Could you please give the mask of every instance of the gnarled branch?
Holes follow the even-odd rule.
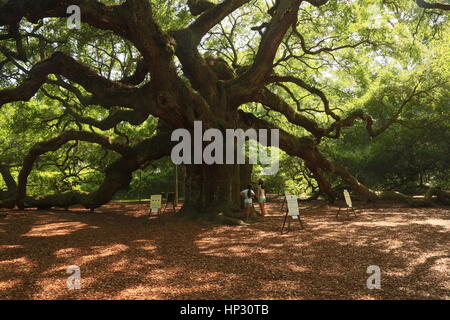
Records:
[[[87,90],[95,95],[95,101],[105,107],[121,105],[132,106],[133,102],[132,97],[136,94],[139,89],[122,83],[109,80],[100,76],[91,68],[60,52],[56,52],[49,58],[38,63],[30,70],[28,78],[21,84],[17,87],[13,89],[0,90],[0,106],[6,103],[17,101],[28,101],[39,89],[47,80],[48,74],[56,74],[61,75],[81,85]]]
[[[433,9],[446,10],[450,10],[450,4],[434,3],[430,3],[423,0],[412,0],[415,1],[418,6],[425,9]]]

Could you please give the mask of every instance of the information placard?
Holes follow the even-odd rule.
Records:
[[[350,209],[351,207],[352,209],[352,202],[349,192],[346,190],[343,191],[343,192],[346,203]]]
[[[300,216],[299,215],[298,201],[298,197],[295,195],[285,195],[287,203],[288,210],[289,216],[296,217]]]
[[[150,203],[150,207],[152,212],[158,212],[162,205],[162,195],[151,195]]]

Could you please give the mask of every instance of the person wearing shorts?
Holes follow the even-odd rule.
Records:
[[[255,192],[252,189],[252,185],[248,185],[247,189],[244,190],[240,192],[241,195],[244,199],[244,218],[247,219],[248,219],[250,211],[250,209],[252,206],[252,198],[256,197],[255,196]]]
[[[258,182],[258,201],[260,209],[261,215],[263,218],[266,214],[265,204],[266,202],[266,195],[264,182],[261,178]]]

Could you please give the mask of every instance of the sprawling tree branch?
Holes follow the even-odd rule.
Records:
[[[114,128],[121,122],[125,121],[133,125],[139,125],[148,119],[149,114],[148,110],[119,110],[111,112],[105,119],[99,120],[89,117],[82,116],[75,112],[72,108],[67,106],[66,109],[68,114],[72,116],[77,122],[98,128],[99,129],[104,131],[109,129]]]
[[[136,64],[136,68],[132,75],[123,78],[119,81],[125,84],[131,85],[135,85],[136,86],[142,83],[145,79],[149,72],[149,67],[145,60],[141,59]]]
[[[285,101],[280,97],[269,90],[264,88],[261,93],[256,96],[255,102],[258,102],[268,107],[272,110],[278,112],[282,114],[286,117],[288,121],[294,124],[302,127],[309,131],[316,139],[320,140],[326,133],[324,129],[319,127],[319,126],[315,121],[308,118],[304,116],[300,113],[296,111]]]
[[[210,30],[227,16],[246,3],[247,3],[251,0],[224,0],[219,4],[211,6],[210,9],[205,12],[192,23],[188,28],[192,32],[194,36],[194,41],[198,44],[203,36]]]
[[[272,72],[273,68],[273,61],[277,51],[288,29],[296,20],[299,7],[301,1],[297,0],[288,0],[279,2],[271,20],[263,34],[256,56],[252,65],[248,70],[230,83],[229,90],[234,96],[233,99],[244,101],[253,93],[264,85]]]
[[[22,169],[19,174],[16,202],[21,207],[31,206],[40,208],[59,207],[67,207],[77,204],[81,204],[90,209],[94,209],[111,200],[113,195],[121,188],[129,184],[132,172],[150,161],[158,159],[166,155],[170,154],[171,147],[170,136],[167,130],[164,130],[155,136],[145,140],[133,147],[124,145],[107,137],[92,132],[74,131],[67,131],[55,138],[36,144],[29,152],[24,161]],[[102,184],[97,191],[89,195],[78,193],[71,193],[63,195],[58,195],[48,196],[41,199],[26,198],[26,192],[27,180],[34,164],[40,155],[51,151],[55,151],[71,140],[92,142],[101,146],[119,153],[123,156],[117,160],[108,167],[105,172],[105,178]]]
[[[398,192],[388,191],[375,191],[365,186],[344,167],[327,159],[318,148],[317,142],[307,137],[298,137],[291,134],[262,119],[257,118],[253,114],[244,112],[239,109],[239,115],[241,124],[244,128],[265,129],[278,129],[280,137],[279,147],[289,155],[296,156],[304,160],[305,164],[313,174],[322,192],[326,195],[329,200],[333,201],[336,197],[335,192],[328,180],[324,175],[324,172],[331,173],[340,177],[349,187],[349,189],[365,197],[368,201],[385,200],[390,200],[401,201],[413,206],[426,206],[431,204],[432,196],[437,196],[440,201],[445,204],[450,204],[450,193],[441,190],[436,188],[432,188],[428,191],[423,199],[416,199],[412,197]]]
[[[0,174],[2,177],[7,187],[9,195],[10,194],[15,194],[17,191],[17,184],[15,180],[11,174],[10,169],[9,167],[0,163]]]
[[[176,74],[171,57],[173,53],[173,44],[168,36],[164,34],[154,20],[152,14],[152,10],[150,2],[146,0],[128,0],[119,5],[106,5],[97,1],[89,0],[10,0],[0,6],[0,25],[15,25],[24,17],[35,24],[41,19],[49,17],[55,17],[64,18],[68,17],[67,8],[72,5],[78,5],[81,9],[82,21],[96,28],[106,30],[110,30],[123,37],[131,41],[141,53],[148,64],[152,74],[169,73],[173,76]]]
[[[450,4],[434,3],[430,3],[423,0],[412,0],[415,1],[418,6],[423,8],[426,9],[435,9],[446,10],[450,10]]]
[[[323,47],[319,49],[315,50],[312,50],[306,46],[306,42],[303,36],[298,30],[295,26],[293,29],[293,34],[294,34],[299,38],[301,47],[303,51],[305,54],[314,55],[318,55],[322,53],[329,53],[340,50],[348,48],[355,48],[363,44],[370,44],[373,43],[369,40],[367,40],[367,39],[355,42],[356,43],[342,45],[334,47]]]
[[[342,119],[337,120],[333,123],[326,130],[326,136],[330,138],[339,138],[341,129],[352,126],[355,120],[359,119],[366,122],[366,129],[369,135],[373,138],[378,136],[386,131],[389,127],[395,123],[397,123],[400,116],[407,105],[412,101],[414,97],[421,95],[428,92],[441,85],[442,85],[442,82],[427,89],[419,90],[418,89],[420,82],[418,82],[411,91],[406,97],[400,104],[395,112],[383,125],[376,129],[374,127],[374,122],[373,118],[362,110],[356,110],[352,112],[346,117]]]
[[[60,52],[56,52],[49,58],[36,64],[30,71],[27,79],[22,82],[18,87],[11,89],[0,90],[0,106],[6,103],[17,101],[27,101],[34,96],[39,89],[47,80],[48,74],[56,74],[61,75],[72,81],[81,85],[87,90],[95,95],[95,102],[105,107],[118,106],[116,105],[127,106],[131,106],[136,102],[132,99],[139,89],[119,82],[114,82],[100,76],[91,68]]]
[[[197,48],[204,35],[227,16],[250,0],[224,0],[222,3],[211,6],[187,28],[182,30],[175,30],[170,32],[171,36],[176,40],[176,54],[182,64],[184,73],[189,79],[194,89],[200,92],[208,101],[212,105],[216,105],[219,103],[217,95],[217,83],[219,79],[217,75],[208,63],[199,53]]]
[[[175,126],[180,126],[193,119],[188,112],[180,112],[180,106],[188,104],[199,114],[205,114],[208,110],[200,96],[190,91],[177,77],[171,81],[164,77],[154,79],[141,88],[139,88],[116,81],[112,81],[100,76],[91,68],[60,52],[56,52],[49,58],[38,63],[30,70],[28,78],[16,88],[0,90],[0,106],[6,103],[17,101],[26,101],[33,97],[45,82],[50,82],[60,85],[60,81],[49,81],[47,77],[50,73],[60,75],[80,85],[93,94],[93,99],[87,99],[78,92],[77,96],[83,104],[98,104],[105,108],[109,108],[113,106],[122,106],[137,109],[137,112],[120,112],[108,118],[103,125],[109,126],[112,122],[117,123],[120,119],[137,123],[146,119],[149,113],[161,118]],[[191,100],[184,100],[191,95]],[[77,93],[72,87],[68,89]],[[176,86],[178,90],[172,91]]]
[[[318,183],[321,190],[331,202],[335,199],[335,194],[330,183],[325,177],[323,173],[323,167],[326,166],[330,167],[331,165],[326,158],[322,155],[318,149],[317,143],[312,139],[308,137],[298,137],[289,133],[282,129],[262,119],[257,118],[253,114],[244,112],[239,109],[239,114],[242,126],[246,128],[277,130],[279,130],[279,148],[288,154],[303,159],[309,170],[313,173],[314,177]]]
[[[197,16],[201,14],[207,10],[210,9],[215,6],[215,4],[206,0],[187,0],[187,3],[190,11],[192,15]]]
[[[288,82],[293,83],[313,94],[317,96],[322,100],[324,107],[325,113],[331,117],[336,120],[340,120],[340,117],[333,112],[330,108],[330,104],[328,99],[323,91],[319,89],[308,84],[301,79],[294,76],[271,76],[268,82]]]
[[[43,154],[51,151],[55,151],[68,142],[73,140],[90,142],[98,144],[106,148],[117,152],[121,154],[125,154],[131,151],[131,148],[116,141],[112,140],[108,137],[91,132],[79,131],[70,130],[72,131],[66,131],[62,133],[57,137],[43,142],[37,143],[28,153],[24,160],[22,168],[19,174],[18,183],[18,194],[17,198],[19,202],[26,196],[26,190],[27,180],[30,173],[36,160]]]
[[[0,3],[0,25],[14,25],[20,22],[21,18],[26,18],[31,22],[36,23],[41,19],[48,17],[55,17],[64,18],[68,17],[67,8],[72,5],[76,5],[82,8],[83,21],[97,28],[107,30],[111,30],[119,34],[124,35],[125,28],[125,24],[121,14],[121,9],[125,7],[125,4],[114,6],[109,6],[97,1],[87,0],[7,0]]]
[[[128,110],[111,108],[107,117],[101,120],[95,118],[82,116],[75,111],[73,106],[72,106],[66,101],[60,97],[53,95],[49,93],[44,88],[42,90],[46,96],[61,103],[65,107],[64,114],[67,114],[71,116],[75,119],[76,123],[85,124],[90,126],[95,127],[104,131],[109,129],[114,128],[123,121],[125,121],[133,125],[140,125],[149,118],[150,112],[150,108],[144,108],[140,107],[132,110]],[[83,100],[80,101],[83,103]]]

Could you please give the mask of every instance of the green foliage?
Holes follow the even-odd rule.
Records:
[[[371,187],[379,189],[392,189],[410,192],[417,191],[416,187],[433,186],[440,186],[446,188],[450,185],[450,168],[449,164],[450,154],[450,121],[450,114],[449,110],[450,100],[448,93],[449,85],[429,96],[426,95],[416,100],[407,107],[400,119],[381,135],[375,138],[370,138],[363,125],[359,124],[345,130],[342,139],[328,141],[323,147],[331,157],[348,168],[363,183]],[[379,118],[383,113],[377,112],[373,106],[375,118],[382,122]],[[391,99],[387,99],[387,101],[395,99],[395,95],[390,95]]]
[[[134,172],[132,181],[127,189],[122,190],[115,195],[115,199],[126,199],[130,200],[149,199],[151,195],[170,192],[173,192],[175,183],[175,167],[169,158],[165,158],[154,162],[148,167]],[[182,168],[179,166],[179,174],[181,179]],[[181,192],[181,187],[179,191]]]
[[[279,170],[276,174],[263,176],[261,173],[261,165],[256,165],[253,171],[252,180],[255,184],[261,177],[264,181],[266,186],[266,191],[269,193],[274,193],[282,195],[286,192],[293,194],[296,194],[304,196],[308,196],[317,190],[317,184],[301,159],[290,156],[283,152],[280,152]]]
[[[297,36],[290,29],[276,57],[275,74],[294,75],[325,92],[334,111],[343,118],[356,110],[362,110],[374,119],[374,129],[382,128],[397,112],[407,97],[416,91],[421,92],[405,105],[397,121],[378,137],[370,138],[362,122],[358,119],[353,126],[342,130],[340,139],[325,139],[320,146],[329,156],[347,167],[363,182],[374,188],[406,189],[423,184],[450,187],[450,124],[450,32],[449,15],[442,12],[422,10],[412,1],[359,0],[355,1],[332,1],[318,8],[303,2],[298,17],[297,29],[304,38],[305,46],[312,51],[327,47],[342,49],[316,54],[305,53]],[[80,123],[67,112],[67,105],[82,116],[100,120],[108,117],[109,111],[97,106],[86,107],[80,103],[73,91],[49,83],[28,103],[19,102],[3,106],[0,115],[0,164],[12,165],[12,174],[16,178],[27,153],[37,142],[44,141],[70,129],[90,130],[133,145],[155,134],[158,119],[151,117],[138,126],[123,122],[114,130],[101,131]],[[34,33],[27,40],[28,61],[15,61],[21,68],[29,70],[33,65],[57,51],[62,51],[89,65],[104,77],[115,80],[131,75],[140,56],[138,51],[132,44],[109,31],[97,30],[83,23],[82,30],[67,30],[64,19],[49,18],[38,28],[24,19],[20,24],[21,32]],[[119,156],[90,143],[68,143],[62,148],[41,157],[30,175],[28,192],[32,195],[71,191],[93,191],[101,183],[106,168]],[[250,2],[229,16],[202,39],[200,54],[221,56],[233,67],[251,65],[262,36],[252,28],[270,20],[265,0]],[[147,198],[150,194],[171,190],[173,186],[174,168],[168,159],[164,159],[135,173],[130,188],[118,194],[116,198]],[[279,174],[265,178],[269,192],[310,194],[318,188],[301,161],[282,154]],[[323,113],[322,100],[295,85],[286,83],[285,87],[269,85],[270,89],[281,96],[301,114],[318,121],[325,128],[333,121]],[[184,0],[151,0],[156,21],[164,31],[184,28],[193,21]],[[269,110],[260,104],[254,103],[241,107],[297,136],[309,135],[307,131],[288,122],[283,115]],[[28,76],[15,63],[6,63],[1,70],[0,88],[11,88]],[[49,79],[72,85],[84,95],[89,95],[82,87],[53,75]],[[15,50],[14,40],[1,41],[5,49]],[[120,4],[124,0],[108,0],[104,4]],[[287,55],[295,55],[299,58],[286,62]],[[0,63],[5,58],[3,49],[0,53]],[[0,178],[0,188],[4,188],[4,182]],[[256,167],[255,179],[260,173]]]

